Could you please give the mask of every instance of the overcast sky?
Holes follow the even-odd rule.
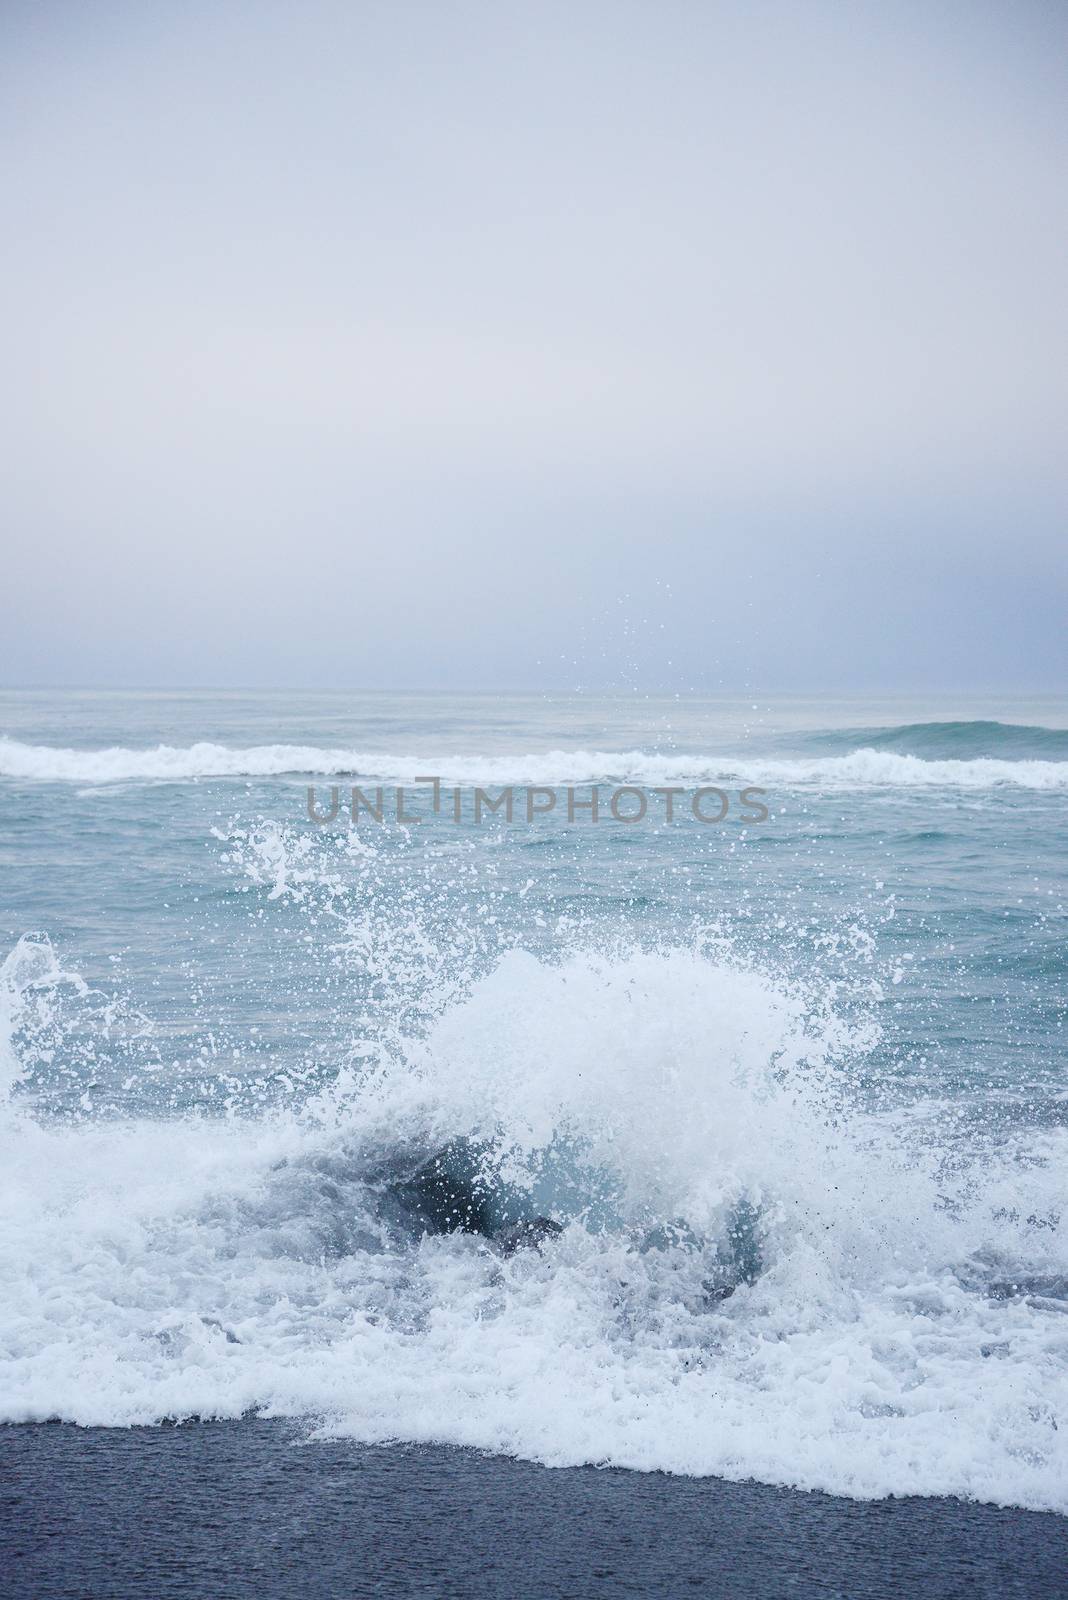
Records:
[[[1058,3],[698,3],[495,0],[491,3],[6,0],[0,10],[0,155],[3,167],[0,682],[27,683],[866,690],[1068,688],[1068,312],[1068,7]]]

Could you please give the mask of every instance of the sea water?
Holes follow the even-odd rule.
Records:
[[[825,1489],[842,1495],[945,1494],[1068,1512],[1068,1075],[1065,1050],[1068,769],[1068,701],[921,702],[41,691],[0,697],[0,1419],[126,1424],[258,1414],[303,1419],[314,1436],[456,1443],[554,1465],[596,1463]],[[442,1151],[479,1190],[479,1231],[446,1227],[410,1199]],[[562,1230],[506,1251],[495,1225],[541,1215]],[[475,806],[511,787],[514,815]]]

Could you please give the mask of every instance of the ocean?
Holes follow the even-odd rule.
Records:
[[[1068,699],[946,698],[884,700],[4,691],[0,713],[0,1422],[173,1431],[173,1422],[284,1421],[294,1450],[459,1446],[524,1463],[784,1486],[859,1501],[931,1495],[1068,1514],[1068,963]]]

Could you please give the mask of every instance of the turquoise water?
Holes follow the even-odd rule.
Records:
[[[546,1460],[755,1477],[846,1493],[941,1492],[1068,1510],[1068,1256],[1064,1228],[1068,701],[876,702],[14,692],[0,695],[0,930],[3,940],[4,1415],[115,1423],[263,1410],[362,1438],[441,1439]],[[459,1139],[485,1163],[485,1181],[559,1221],[560,1237],[507,1258],[480,1234],[427,1234],[397,1198],[428,1156]],[[608,803],[621,784],[647,793],[641,822],[614,821]],[[474,817],[475,789],[514,788],[515,814]],[[383,796],[384,824],[344,814],[353,785]],[[716,787],[727,797],[722,822],[699,821],[691,797]],[[323,808],[337,784],[342,810],[327,827],[308,820],[308,785]],[[567,815],[567,786],[586,803],[597,785],[602,816]],[[525,819],[530,788],[552,792],[554,808]],[[734,1246],[746,1217],[746,1270]]]

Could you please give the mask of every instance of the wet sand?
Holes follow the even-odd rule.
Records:
[[[306,1444],[293,1423],[249,1420],[142,1429],[80,1429],[63,1424],[0,1426],[0,1596],[35,1600],[143,1597],[147,1600],[343,1596],[567,1597],[592,1596],[849,1597],[1068,1596],[1068,1518],[947,1500],[909,1499],[865,1503],[759,1485],[591,1468],[555,1469],[443,1447],[368,1447],[346,1442]]]

